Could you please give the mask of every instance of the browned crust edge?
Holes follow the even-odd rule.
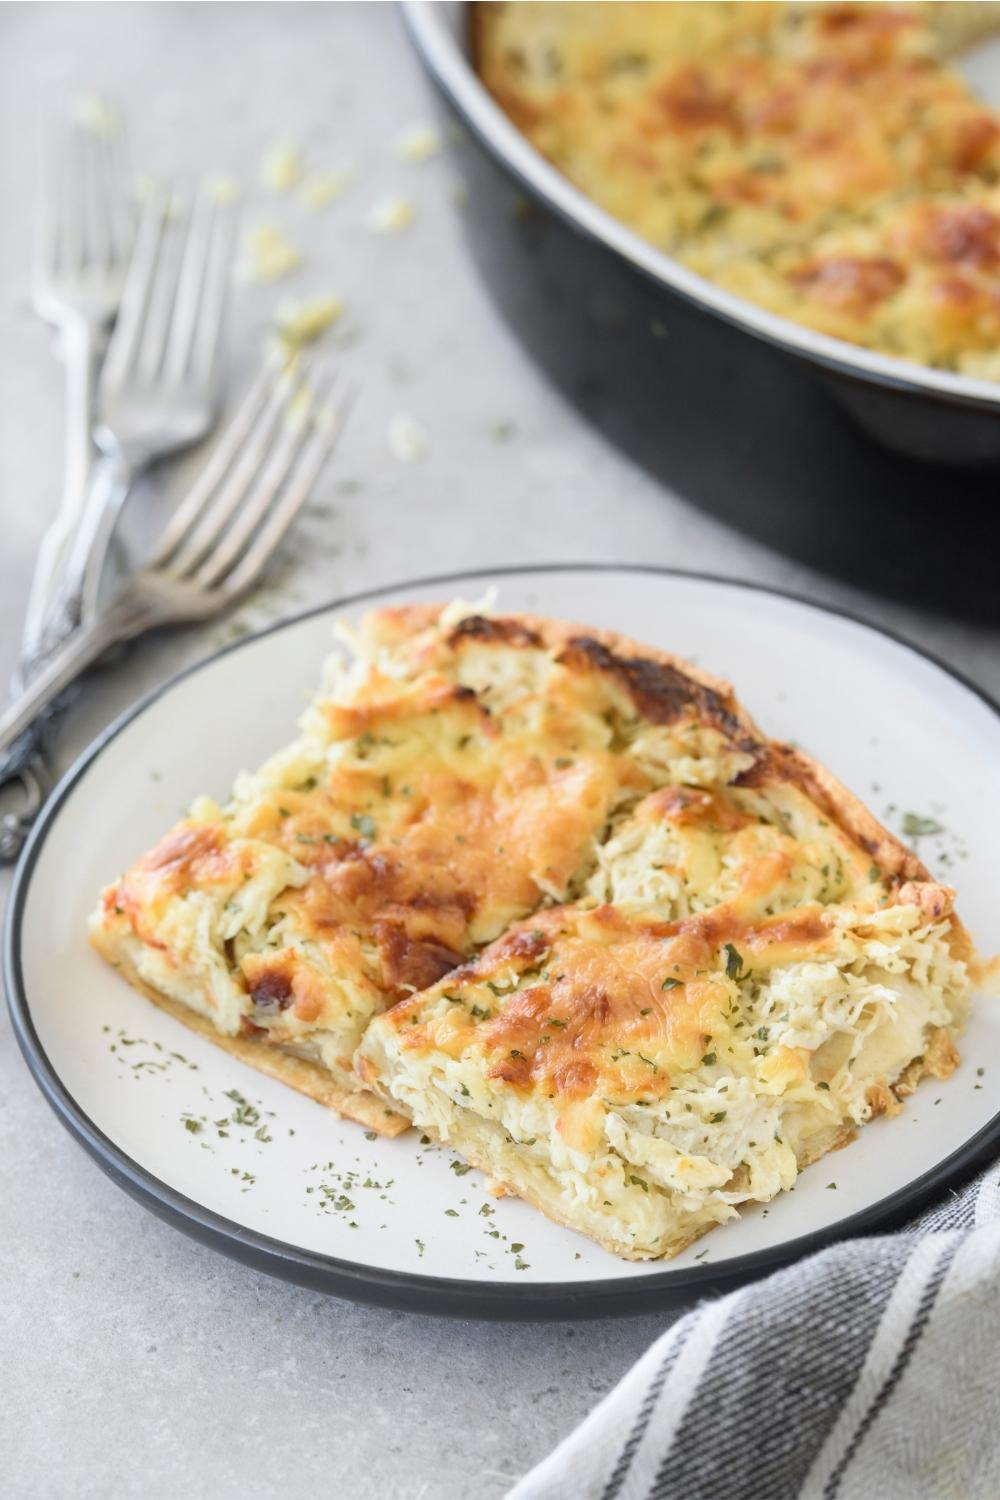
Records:
[[[292,1056],[247,1037],[226,1035],[219,1032],[210,1021],[187,1006],[157,990],[140,977],[133,965],[116,954],[112,960],[97,940],[94,945],[104,958],[109,959],[130,984],[160,1009],[240,1062],[294,1089],[346,1119],[370,1129],[387,1138],[396,1137],[411,1127],[410,1120],[385,1104],[382,1100],[366,1090],[349,1090],[318,1064]]]
[[[481,1172],[491,1181],[503,1186],[504,1192],[499,1196],[511,1195],[529,1204],[549,1220],[581,1236],[584,1240],[597,1244],[609,1252],[629,1261],[638,1262],[654,1259],[672,1259],[709,1229],[721,1226],[711,1225],[680,1236],[663,1251],[654,1255],[638,1252],[633,1245],[585,1230],[571,1218],[554,1210],[543,1198],[530,1188],[519,1188],[503,1183],[496,1176],[495,1170],[478,1151],[453,1138],[445,1140],[430,1126],[423,1126],[424,1132],[443,1147],[458,1152],[464,1160]]]
[[[944,1079],[953,1071],[960,1059],[949,1028],[930,1028],[924,1051],[906,1066],[894,1084],[877,1083],[868,1091],[872,1114],[866,1124],[881,1114],[892,1116],[902,1111],[904,1099],[912,1094],[926,1076]],[[619,1257],[635,1262],[673,1259],[691,1244],[713,1230],[724,1228],[725,1224],[709,1224],[677,1238],[658,1254],[646,1254],[610,1236],[601,1236],[584,1230],[570,1218],[553,1210],[536,1192],[509,1186],[512,1194],[526,1201],[551,1221],[580,1235]],[[840,1124],[817,1138],[813,1147],[804,1153],[798,1164],[800,1172],[813,1165],[831,1152],[845,1147],[855,1139],[859,1128],[851,1124]],[[444,1147],[458,1151],[467,1162],[497,1182],[495,1169],[474,1149],[469,1149],[455,1139],[443,1140],[432,1126],[424,1126],[424,1131]],[[745,1207],[752,1211],[754,1204]]]

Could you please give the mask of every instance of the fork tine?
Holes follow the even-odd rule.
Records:
[[[144,325],[135,362],[140,376],[151,381],[157,377],[163,367],[171,318],[190,226],[190,203],[175,194],[164,205],[159,254],[154,268],[150,286]]]
[[[165,567],[192,532],[198,528],[209,500],[225,479],[259,420],[270,421],[267,409],[278,401],[277,387],[286,379],[273,360],[266,360],[214,450],[201,474],[170,520],[150,561],[152,567]]]
[[[58,205],[58,268],[63,273],[78,272],[84,264],[83,241],[82,144],[78,127],[66,132],[56,171],[56,197]]]
[[[325,405],[337,376],[331,371],[326,378],[321,397],[309,392],[309,407],[302,420],[297,420],[294,407],[288,414],[262,465],[258,469],[248,490],[244,489],[242,507],[194,575],[194,580],[200,587],[209,588],[219,585],[234,568],[266,517],[307,445],[314,426],[314,411],[320,399]]]
[[[354,399],[352,392],[336,411],[325,412],[321,423],[315,426],[312,435],[286,485],[262,518],[257,534],[238,563],[218,584],[229,596],[236,597],[254,584],[269,562],[310,494],[318,476],[336,444]]]
[[[190,576],[205,557],[222,542],[268,457],[275,441],[275,430],[279,431],[301,386],[290,372],[284,371],[273,386],[261,412],[253,424],[223,481],[215,493],[206,489],[203,511],[187,534],[170,564],[170,572],[177,577]]]
[[[37,141],[38,180],[41,188],[38,193],[33,250],[33,264],[36,283],[55,272],[59,253],[59,201],[58,186],[57,147],[51,127],[40,131]]]
[[[203,188],[196,196],[190,218],[181,263],[172,315],[164,368],[169,377],[180,380],[188,366],[196,335],[206,328],[206,318],[221,319],[222,302],[217,296],[213,297],[211,309],[208,304],[209,282],[217,275],[215,250],[220,231],[222,208]]]
[[[128,145],[124,127],[120,125],[115,131],[99,138],[101,170],[106,184],[109,230],[112,262],[124,266],[132,246],[135,224],[134,202],[130,182]]]
[[[228,204],[218,203],[216,210],[214,231],[202,297],[201,315],[192,337],[191,368],[200,379],[210,379],[219,350],[232,278],[232,268],[238,211]]]
[[[159,256],[165,216],[163,200],[155,194],[143,206],[136,234],[135,246],[124,285],[118,316],[109,346],[102,376],[102,384],[106,390],[113,390],[120,386],[132,365],[145,322],[145,312]]]
[[[110,269],[111,261],[110,214],[107,187],[101,164],[103,149],[101,141],[96,132],[79,129],[80,154],[84,256],[87,263],[103,270]]]

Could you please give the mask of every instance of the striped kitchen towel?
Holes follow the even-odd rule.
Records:
[[[898,1234],[845,1242],[721,1298],[703,1302],[671,1327],[578,1428],[545,1460],[517,1483],[507,1500],[1000,1500],[1000,1167],[996,1167]]]

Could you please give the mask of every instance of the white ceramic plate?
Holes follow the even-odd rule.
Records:
[[[670,1263],[625,1264],[514,1200],[490,1200],[478,1172],[457,1172],[453,1154],[422,1144],[416,1133],[383,1142],[236,1062],[145,1002],[89,951],[84,925],[99,888],[156,838],[199,792],[224,798],[234,777],[289,738],[331,645],[332,621],[372,603],[478,595],[495,582],[504,610],[529,609],[622,632],[683,654],[728,678],[765,728],[812,751],[898,830],[907,812],[935,821],[944,831],[920,839],[920,851],[935,871],[960,885],[962,914],[983,948],[1000,946],[995,894],[1000,887],[1000,711],[971,687],[913,648],[862,623],[779,594],[722,580],[655,570],[569,566],[421,581],[331,606],[232,647],[168,684],[114,725],[63,780],[22,858],[11,906],[6,951],[8,990],[17,1033],[30,1068],[62,1120],[114,1178],[155,1211],[219,1249],[278,1274],[348,1296],[425,1310],[488,1316],[560,1316],[632,1310],[746,1277],[844,1234],[886,1228],[1000,1149],[995,1093],[1000,1073],[1000,1011],[984,1003],[975,1008],[957,1073],[945,1083],[926,1082],[897,1119],[872,1123],[854,1144],[805,1172],[792,1192],[714,1233]]]

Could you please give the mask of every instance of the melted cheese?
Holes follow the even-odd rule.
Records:
[[[503,4],[477,7],[478,62],[483,81],[529,139],[586,193],[648,240],[729,289],[821,331],[918,361],[987,376],[996,376],[997,313],[986,264],[955,266],[950,247],[943,254],[905,226],[967,209],[969,217],[993,217],[1000,164],[1000,120],[943,61],[949,53],[1000,25],[997,5],[785,4],[611,4]]]
[[[562,908],[536,918],[427,992],[397,1006],[372,1025],[358,1055],[359,1068],[422,1127],[447,1140],[516,1191],[527,1192],[552,1213],[631,1255],[668,1254],[701,1230],[733,1216],[739,1203],[768,1200],[793,1184],[800,1166],[869,1117],[879,1096],[925,1048],[930,1031],[952,1024],[968,983],[963,963],[950,953],[947,924],[927,923],[915,906],[805,906],[796,913],[749,924],[735,903],[670,923],[618,908]]]
[[[614,816],[581,901],[537,914],[438,984],[373,1023],[356,1058],[362,1076],[413,1117],[416,1124],[448,1141],[513,1190],[628,1255],[668,1254],[748,1201],[766,1201],[792,1184],[800,1166],[843,1138],[878,1109],[897,1107],[891,1089],[933,1036],[959,1019],[969,980],[944,907],[921,896],[929,886],[890,884],[862,846],[793,780],[758,775],[754,784],[665,785]]]
[[[428,986],[526,914],[576,895],[595,867],[600,843],[613,822],[656,786],[683,778],[701,754],[749,765],[754,757],[726,745],[719,730],[697,722],[702,709],[727,715],[722,700],[672,668],[656,679],[651,663],[616,658],[585,636],[564,649],[518,623],[452,610],[386,613],[362,627],[353,661],[335,664],[326,687],[304,715],[301,737],[252,774],[242,774],[224,808],[206,799],[107,892],[93,928],[100,947],[144,982],[199,1011],[228,1036],[237,1032],[319,1061],[353,1082],[350,1058],[370,1018],[387,1004]],[[655,725],[636,709],[639,691],[647,696]]]

